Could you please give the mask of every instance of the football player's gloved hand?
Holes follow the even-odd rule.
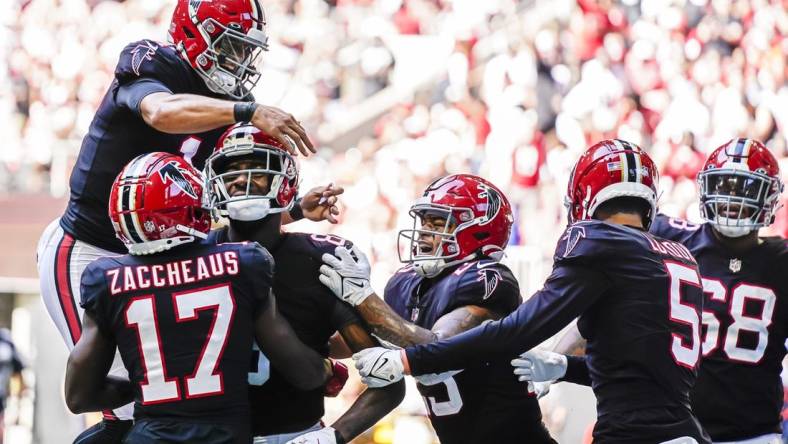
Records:
[[[330,359],[332,367],[332,375],[326,383],[324,389],[324,397],[336,397],[340,392],[348,380],[349,374],[347,366],[341,362]]]
[[[533,349],[522,354],[510,362],[514,367],[514,374],[518,376],[518,381],[529,381],[538,382],[553,381],[561,378],[565,375],[567,368],[567,359],[564,355],[548,351],[536,349]]]
[[[325,427],[321,429],[301,435],[287,442],[286,444],[346,444],[344,439],[333,427]]]
[[[549,393],[552,382],[547,381],[543,382],[536,382],[528,381],[527,386],[528,392],[536,395],[537,399],[540,399]]]
[[[450,370],[450,371],[439,373],[426,374],[413,377],[421,384],[427,386],[435,385],[443,382],[444,381],[461,372],[463,370]]]
[[[404,374],[404,368],[399,349],[392,350],[381,347],[373,347],[361,351],[353,355],[353,359],[361,377],[362,382],[372,388],[383,387],[396,382],[403,378]]]
[[[342,246],[335,248],[335,255],[325,254],[321,257],[324,263],[320,268],[319,280],[333,292],[339,298],[353,306],[361,304],[368,296],[374,292],[369,283],[370,273],[370,265],[365,255],[354,245],[351,251]]]

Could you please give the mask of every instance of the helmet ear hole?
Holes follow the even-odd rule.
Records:
[[[476,240],[481,241],[490,237],[490,233],[488,232],[477,232],[473,234],[473,235]]]

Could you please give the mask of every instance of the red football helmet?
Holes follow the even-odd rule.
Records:
[[[228,95],[239,100],[245,98],[258,81],[261,74],[256,69],[257,59],[262,51],[268,48],[265,27],[266,23],[264,11],[258,0],[178,0],[169,29],[170,40],[175,44],[182,55],[205,81],[207,86],[214,92]]]
[[[205,207],[231,219],[244,221],[259,220],[270,214],[291,210],[298,190],[298,168],[295,160],[287,151],[281,142],[247,123],[238,123],[227,130],[218,140],[216,149],[206,162],[205,170],[206,182],[206,198]],[[268,176],[268,189],[263,195],[252,189],[252,179],[263,173]],[[232,162],[240,159],[253,161],[259,165],[255,168],[239,170],[227,171],[228,165]],[[241,194],[231,195],[227,185],[238,179],[242,175],[246,180],[246,190]]]
[[[611,199],[625,196],[642,198],[650,204],[651,210],[645,223],[647,229],[656,213],[658,170],[649,156],[638,145],[618,139],[608,139],[597,143],[587,149],[578,160],[571,174],[565,199],[570,224],[582,220],[591,219],[599,205]]]
[[[409,213],[413,220],[413,228],[399,231],[398,242],[401,262],[412,264],[415,271],[426,277],[434,277],[447,267],[483,256],[498,260],[502,259],[504,249],[508,242],[513,222],[513,216],[510,204],[504,194],[495,186],[483,178],[468,174],[455,174],[438,179],[429,185],[422,196],[412,206]],[[419,243],[421,236],[440,236],[440,242],[437,248],[429,253],[422,253]],[[442,231],[430,230],[423,227],[424,218],[429,215],[444,219],[446,224]],[[403,258],[402,251],[408,251],[408,256]]]
[[[738,138],[730,141],[717,148],[709,157],[698,177],[700,189],[700,209],[702,218],[713,225],[717,231],[728,237],[740,237],[760,228],[771,224],[779,207],[780,195],[783,189],[777,161],[770,151],[760,142],[752,139]]]
[[[180,156],[161,152],[154,152],[137,157],[124,167],[113,183],[109,203],[109,215],[117,236],[127,247],[131,254],[140,255],[157,253],[174,247],[181,244],[194,241],[196,237],[205,238],[211,226],[210,214],[202,209],[203,186],[201,174]]]

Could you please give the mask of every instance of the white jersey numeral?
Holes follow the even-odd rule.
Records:
[[[446,386],[448,396],[448,400],[439,402],[433,397],[425,397],[425,400],[429,408],[435,416],[446,416],[456,414],[462,409],[463,403],[457,384],[453,377],[450,377],[440,383]]]
[[[730,360],[747,363],[758,363],[762,358],[768,343],[768,328],[771,324],[776,301],[776,293],[771,289],[750,284],[740,283],[733,290],[728,308],[730,314],[733,320],[723,337],[723,351]],[[712,311],[703,310],[703,322],[707,327],[706,333],[703,343],[703,355],[706,356],[719,347],[720,333],[723,328],[719,319]],[[711,295],[712,300],[726,303],[728,296],[728,291],[721,281],[704,277],[703,281],[703,291]],[[754,349],[739,346],[739,336],[742,331],[755,332],[758,336],[758,341]],[[745,314],[745,308],[748,301],[756,302],[760,308],[760,313],[754,316]]]
[[[209,396],[223,393],[223,377],[218,365],[226,345],[235,310],[235,305],[228,283],[220,286],[204,288],[173,294],[173,302],[177,322],[187,322],[198,318],[199,310],[215,310],[212,323],[194,372],[185,378],[186,398]],[[167,378],[166,366],[153,295],[134,299],[127,307],[125,313],[127,325],[136,329],[138,337],[145,380],[141,385],[143,404],[152,404],[181,399],[177,378]]]
[[[158,327],[155,307],[152,295],[133,299],[126,309],[125,316],[127,326],[136,328],[141,354],[141,362],[146,379],[140,384],[143,404],[151,404],[180,399],[180,394],[176,378],[167,378],[163,354],[161,348],[161,338]]]
[[[207,336],[207,341],[204,346],[195,371],[192,376],[186,378],[186,394],[187,398],[212,395],[223,393],[223,383],[222,374],[217,368],[227,342],[229,329],[234,316],[235,305],[227,284],[219,286],[181,293],[173,294],[177,322],[184,322],[198,319],[198,312],[204,310],[215,310],[213,321]]]
[[[699,359],[700,353],[700,319],[694,306],[681,303],[681,283],[702,287],[700,278],[695,269],[676,262],[665,262],[666,269],[670,278],[669,301],[670,310],[669,315],[670,320],[682,324],[689,325],[691,329],[690,345],[685,345],[682,337],[676,333],[672,333],[671,353],[678,364],[691,368],[695,367]]]
[[[777,295],[771,289],[745,284],[741,284],[734,289],[729,309],[734,322],[728,327],[723,350],[730,360],[748,363],[758,363],[762,358],[768,343],[768,328],[771,324]],[[757,346],[753,349],[738,347],[740,331],[748,331],[757,333],[758,337]],[[759,316],[752,317],[744,313],[746,300],[760,301],[761,311]]]

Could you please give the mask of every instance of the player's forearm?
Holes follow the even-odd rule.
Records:
[[[585,354],[586,340],[580,335],[576,322],[569,327],[565,333],[559,340],[553,349],[554,352],[566,355],[579,356]]]
[[[161,132],[176,134],[199,133],[235,123],[234,112],[234,102],[191,94],[175,94],[155,93],[143,99],[140,107],[143,118],[150,126]]]
[[[67,378],[66,385],[66,402],[69,409],[75,414],[98,411],[117,408],[130,403],[134,400],[134,386],[130,381],[114,377],[108,376],[97,385],[83,384],[74,384],[73,377],[71,381]]]
[[[405,347],[413,345],[430,343],[439,340],[438,336],[433,332],[406,321],[399,316],[395,311],[378,296],[374,294],[366,298],[363,303],[357,306],[358,311],[367,323],[375,335],[384,340],[400,347]]]
[[[371,427],[402,402],[405,394],[405,385],[403,380],[382,388],[365,390],[356,400],[353,405],[331,426],[341,434],[345,441],[349,442],[363,432]]]

